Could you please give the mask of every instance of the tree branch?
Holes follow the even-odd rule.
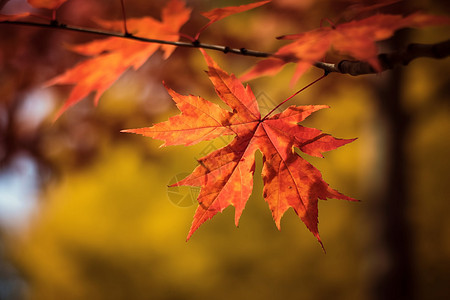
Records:
[[[419,44],[415,43],[409,44],[405,50],[396,52],[379,54],[378,57],[381,65],[382,71],[392,69],[396,66],[401,65],[407,66],[412,60],[419,58],[426,57],[438,59],[444,58],[450,55],[450,39],[436,44]],[[354,76],[368,74],[378,73],[369,63],[362,61],[357,61],[342,60],[338,64],[316,63],[315,66],[323,69],[329,72],[336,72],[345,74],[349,74]]]
[[[264,52],[242,48],[231,48],[227,46],[208,44],[202,43],[197,40],[189,42],[160,40],[136,36],[128,32],[122,33],[113,32],[96,29],[67,25],[54,21],[49,24],[24,21],[1,21],[0,24],[8,24],[70,31],[112,37],[122,38],[150,43],[165,44],[179,47],[200,48],[222,52],[255,57],[278,57],[273,53]],[[391,69],[398,65],[406,65],[411,61],[417,58],[424,57],[428,57],[437,59],[444,58],[450,55],[450,39],[443,42],[435,44],[411,44],[403,51],[379,54],[378,56],[381,66],[382,71]],[[362,61],[357,61],[343,60],[336,64],[321,62],[317,62],[312,65],[328,73],[334,72],[344,74],[349,74],[354,76],[378,73],[369,63]]]
[[[104,36],[122,38],[150,43],[165,44],[179,47],[198,48],[208,49],[228,53],[257,57],[268,57],[274,54],[247,49],[245,48],[239,48],[241,49],[226,47],[228,46],[214,45],[201,43],[198,41],[191,42],[171,41],[147,38],[136,36],[130,33],[127,34],[107,31],[96,29],[73,26],[55,22],[49,24],[24,21],[2,21],[0,23],[44,28],[86,33],[89,34],[94,34]]]

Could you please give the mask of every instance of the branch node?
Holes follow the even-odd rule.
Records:
[[[393,62],[391,60],[388,55],[389,54],[383,53],[378,55],[378,60],[379,60],[381,65],[383,69],[392,69],[394,66]],[[406,61],[402,61],[402,64],[405,65],[409,62]]]
[[[194,47],[200,47],[200,41],[197,39],[192,42],[192,43]]]
[[[225,54],[229,52],[230,50],[231,49],[227,46],[225,46],[223,50],[224,55]]]
[[[246,55],[248,52],[249,51],[245,48],[240,48],[240,52],[244,55]]]
[[[346,60],[341,60],[337,65],[337,70],[338,68],[339,72],[344,74],[347,73],[347,71],[346,73],[344,69],[343,71],[342,65],[346,62],[348,61]]]
[[[59,22],[55,19],[52,19],[50,22],[50,26],[52,26],[56,27],[60,26]]]

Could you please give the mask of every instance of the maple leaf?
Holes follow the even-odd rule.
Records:
[[[403,1],[401,0],[379,0],[375,3],[367,6],[365,4],[358,0],[359,1],[354,1],[355,3],[347,7],[344,11],[342,15],[343,16],[347,16],[348,19],[352,19],[357,15],[359,14],[371,12],[378,9]],[[350,16],[354,17],[350,18]]]
[[[287,62],[297,62],[297,66],[291,82],[296,82],[314,63],[322,59],[328,51],[332,48],[341,54],[349,55],[358,60],[366,61],[372,65],[376,71],[382,71],[377,56],[378,52],[376,42],[389,38],[399,29],[409,27],[424,27],[428,26],[450,24],[450,18],[430,15],[420,13],[416,13],[405,17],[400,15],[379,14],[363,19],[349,22],[330,27],[326,27],[299,34],[281,36],[280,39],[294,40],[293,42],[278,49],[273,57],[261,61],[240,77],[244,81],[265,75],[273,75],[280,71]]]
[[[53,10],[59,8],[63,3],[67,1],[68,0],[27,0],[30,5],[37,8],[44,8]]]
[[[263,165],[262,176],[264,183],[264,197],[269,206],[276,225],[279,230],[281,217],[288,208],[292,207],[307,227],[321,243],[318,231],[318,199],[331,198],[349,200],[354,200],[329,187],[323,179],[319,171],[295,152],[294,147],[312,156],[322,157],[323,152],[335,149],[350,142],[355,139],[337,139],[314,128],[304,127],[298,124],[313,112],[328,107],[324,105],[291,106],[281,113],[270,117],[261,117],[256,99],[249,86],[245,87],[234,75],[227,74],[203,51],[209,69],[208,74],[219,96],[232,111],[228,111],[200,97],[192,96],[183,96],[168,88],[169,93],[182,113],[152,127],[124,130],[123,132],[135,133],[165,141],[162,146],[175,145],[190,145],[215,138],[222,135],[236,135],[228,145],[209,154],[199,160],[199,166],[187,177],[171,186],[202,186],[198,199],[199,204],[187,239],[189,239],[196,229],[204,222],[231,205],[235,207],[235,222],[236,226],[252,191],[255,166],[255,151],[260,150],[263,156]]]
[[[94,102],[97,104],[101,95],[130,67],[137,69],[143,65],[160,47],[164,53],[164,59],[168,58],[175,49],[175,46],[143,42],[113,37],[100,40],[95,40],[89,43],[70,47],[77,53],[93,57],[78,64],[64,73],[48,81],[45,86],[60,84],[75,84],[67,100],[57,114],[56,119],[67,109],[84,98],[92,92],[95,92]],[[130,33],[141,37],[175,41],[179,39],[178,31],[189,19],[191,10],[185,7],[184,3],[178,0],[172,0],[162,9],[162,22],[149,17],[127,19],[127,27]],[[112,30],[122,30],[124,21],[101,21],[96,21],[105,28]]]
[[[30,16],[30,14],[29,12],[25,12],[23,13],[12,15],[6,15],[0,14],[0,22],[9,21],[16,21],[16,20]]]
[[[263,1],[252,3],[246,5],[234,6],[220,8],[216,8],[206,12],[200,13],[205,17],[211,20],[199,30],[194,39],[198,39],[200,34],[208,27],[212,24],[224,18],[234,14],[242,12],[261,6],[270,2],[271,0]]]

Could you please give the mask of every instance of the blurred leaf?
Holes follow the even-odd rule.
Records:
[[[164,58],[167,59],[175,49],[174,46],[143,42],[112,37],[100,40],[95,40],[89,43],[71,47],[75,52],[94,57],[83,62],[50,80],[45,84],[49,86],[59,84],[75,84],[67,100],[57,114],[56,119],[67,109],[81,100],[91,93],[95,92],[94,102],[97,104],[101,96],[128,68],[132,67],[136,70],[142,66],[148,58],[160,48],[164,51]],[[131,33],[141,37],[174,41],[179,39],[178,31],[189,18],[191,10],[185,7],[180,0],[172,0],[162,9],[162,22],[149,17],[127,19],[127,26]],[[98,21],[103,27],[115,30],[122,30],[124,21]]]
[[[332,24],[332,27],[324,27],[300,34],[286,35],[279,37],[280,39],[293,40],[293,42],[278,49],[275,54],[276,57],[267,59],[261,61],[242,76],[241,79],[245,81],[264,75],[274,75],[281,69],[283,65],[289,62],[296,62],[297,68],[292,79],[294,83],[316,62],[322,59],[330,48],[332,47],[341,54],[347,54],[358,60],[366,61],[372,65],[375,70],[381,71],[381,67],[377,57],[378,51],[375,42],[390,38],[398,29],[409,27],[421,27],[441,25],[450,25],[450,18],[442,16],[436,16],[420,13],[416,13],[408,16],[379,14],[363,19],[337,25]]]
[[[68,0],[27,0],[29,4],[37,8],[44,8],[54,10],[59,8],[63,3],[67,1]]]
[[[196,39],[199,39],[198,38],[202,31],[203,31],[208,27],[214,23],[224,18],[234,14],[242,12],[261,6],[270,2],[270,0],[268,1],[263,1],[249,4],[245,5],[236,6],[232,6],[221,8],[216,8],[212,10],[205,12],[201,14],[210,20],[210,21],[200,29],[196,35]]]

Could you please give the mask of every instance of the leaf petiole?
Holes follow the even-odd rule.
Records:
[[[129,34],[127,27],[126,11],[125,9],[124,0],[120,0],[121,4],[122,12],[123,22],[124,32],[125,36],[128,36]]]
[[[261,119],[261,122],[265,120],[278,108],[283,104],[298,94],[306,89],[319,81],[327,76],[330,73],[325,71],[324,75],[323,75],[307,85],[302,88],[286,99],[280,103],[268,113]]]

